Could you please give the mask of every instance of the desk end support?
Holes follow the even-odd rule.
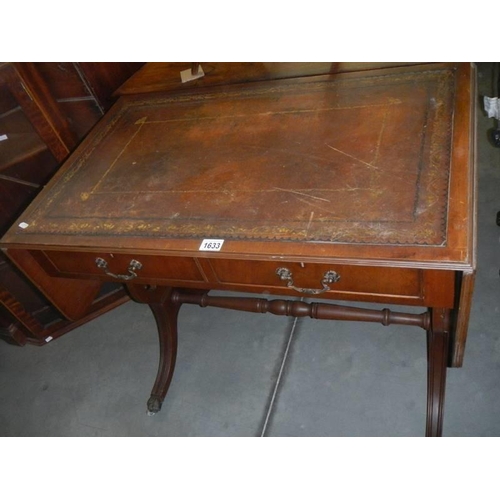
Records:
[[[431,322],[430,327],[427,331],[427,353],[428,369],[427,392],[427,414],[426,437],[440,437],[442,432],[447,366],[447,362],[449,354],[450,322],[450,315],[447,309],[436,308],[431,310]]]
[[[428,368],[426,436],[433,437],[441,436],[442,430],[447,364],[450,344],[450,310],[441,308],[434,308],[423,314],[400,313],[387,310],[378,311],[367,309],[339,306],[334,304],[306,303],[298,301],[270,300],[258,298],[209,296],[207,290],[191,290],[127,284],[129,292],[133,299],[139,302],[149,304],[157,323],[160,347],[160,360],[156,379],[147,406],[149,415],[154,415],[160,411],[174,372],[177,350],[177,318],[182,303],[194,304],[204,307],[210,306],[252,312],[301,317],[307,316],[318,319],[379,322],[385,325],[398,324],[417,326],[427,331],[427,352]]]

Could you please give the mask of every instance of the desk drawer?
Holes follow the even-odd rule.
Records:
[[[247,285],[253,285],[263,289],[279,293],[279,289],[289,290],[290,276],[294,286],[299,289],[309,289],[321,291],[326,285],[330,290],[317,294],[328,296],[340,294],[345,295],[353,294],[353,298],[359,295],[373,296],[374,298],[387,297],[422,297],[422,272],[416,269],[368,267],[364,266],[349,266],[345,265],[287,262],[268,262],[247,261],[243,262],[211,259],[211,266],[220,283],[228,285],[234,284]],[[322,282],[329,271],[335,272],[337,281],[326,284]],[[278,268],[282,270],[280,274],[283,279],[277,273]],[[314,297],[315,293],[304,293]]]
[[[96,277],[105,280],[144,282],[165,282],[174,284],[206,282],[194,258],[185,257],[167,257],[162,256],[109,253],[104,252],[96,253],[81,253],[50,251],[45,251],[38,256],[43,259],[46,268],[60,276],[85,278]]]
[[[453,307],[455,282],[453,271],[423,270],[408,268],[272,261],[255,261],[232,259],[204,258],[95,252],[33,251],[33,255],[51,276],[85,279],[91,278],[106,281],[115,281],[183,287],[188,287],[301,296],[358,301],[396,303],[434,307]],[[336,279],[327,282],[325,278],[331,271]],[[133,261],[138,261],[141,266],[133,267]]]

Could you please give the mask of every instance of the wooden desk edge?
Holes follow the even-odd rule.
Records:
[[[471,63],[470,102],[470,120],[471,134],[469,158],[470,166],[469,198],[473,207],[472,212],[472,216],[469,222],[469,229],[470,239],[469,243],[471,267],[463,271],[460,286],[460,290],[457,299],[457,304],[455,308],[457,312],[449,362],[449,367],[462,367],[463,365],[465,348],[472,305],[472,298],[475,282],[477,263],[477,170],[475,167],[477,164],[477,146],[476,142],[477,134],[477,104],[476,100],[477,86],[477,74],[475,65]]]

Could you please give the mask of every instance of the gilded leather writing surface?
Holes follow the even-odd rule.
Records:
[[[24,233],[126,236],[184,237],[440,246],[446,244],[448,194],[454,95],[454,73],[452,69],[417,71],[408,71],[373,75],[369,73],[242,86],[202,92],[123,99],[103,124],[91,135],[46,197],[39,202]]]

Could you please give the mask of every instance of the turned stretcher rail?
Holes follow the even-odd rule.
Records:
[[[386,326],[393,324],[399,324],[420,327],[428,331],[430,324],[430,316],[428,312],[419,314],[395,312],[388,309],[376,310],[364,308],[341,306],[335,304],[315,303],[306,303],[301,301],[276,299],[270,300],[258,298],[219,296],[211,296],[206,292],[183,290],[175,290],[170,298],[173,304],[193,304],[202,307],[215,307],[250,312],[262,313],[298,317],[310,317],[316,319],[373,322],[380,323]]]

